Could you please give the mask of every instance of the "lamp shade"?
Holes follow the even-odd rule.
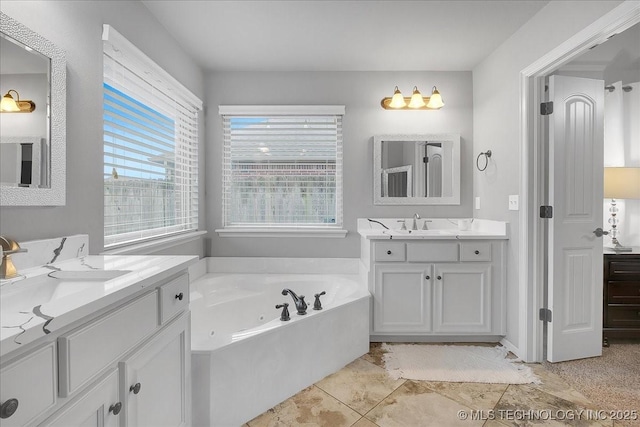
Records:
[[[614,199],[640,199],[640,167],[604,167],[604,197]]]
[[[432,94],[427,105],[428,108],[435,109],[439,109],[443,107],[444,103],[440,94],[436,87],[434,85],[432,92]]]
[[[421,108],[425,106],[426,105],[424,101],[424,99],[418,89],[414,85],[413,93],[410,100],[409,104],[409,108]]]
[[[397,86],[395,88],[394,94],[389,105],[389,107],[394,108],[402,108],[406,106],[406,101],[405,103],[404,98],[401,93]]]
[[[11,112],[18,112],[21,110],[20,109],[16,102],[9,92],[7,92],[7,94],[3,96],[3,97],[0,103],[0,108],[2,111]]]

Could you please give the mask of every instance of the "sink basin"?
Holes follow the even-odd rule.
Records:
[[[62,280],[75,281],[105,281],[113,279],[130,272],[126,270],[86,270],[82,271],[54,271],[48,274],[49,277]]]
[[[50,273],[28,278],[3,285],[0,289],[0,308],[3,320],[5,319],[5,314],[24,312],[31,312],[34,307],[56,301],[90,289],[102,288],[102,284],[107,281],[130,272],[123,270],[89,270],[85,271],[54,271]]]
[[[451,236],[457,233],[453,230],[449,230],[435,229],[433,230],[385,230],[385,234],[388,234],[393,237],[411,237],[409,236],[417,237],[440,236]]]

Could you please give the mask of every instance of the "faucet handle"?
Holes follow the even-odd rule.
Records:
[[[407,228],[406,229],[406,224],[405,220],[398,220],[396,221],[402,223],[401,230],[406,230]]]
[[[277,309],[283,308],[280,319],[282,321],[289,321],[290,319],[290,315],[288,309],[289,304],[285,302],[285,303],[274,306]]]
[[[427,223],[429,222],[433,222],[430,220],[424,220],[422,230],[428,230]]]
[[[327,293],[324,291],[320,292],[322,293],[316,294],[314,295],[315,299],[313,310],[322,310],[322,304],[321,306],[320,296],[324,295]]]

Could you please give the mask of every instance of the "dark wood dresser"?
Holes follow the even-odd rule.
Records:
[[[608,339],[623,338],[640,338],[640,248],[634,248],[632,252],[612,252],[605,250],[604,255],[604,267],[603,302],[604,306],[603,323],[603,344],[608,346]]]

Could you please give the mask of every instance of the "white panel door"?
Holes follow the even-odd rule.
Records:
[[[548,306],[552,313],[552,320],[549,324],[547,338],[547,359],[552,362],[598,356],[602,353],[602,314],[603,240],[596,236],[594,230],[602,226],[603,174],[603,131],[604,81],[564,76],[551,76],[549,80],[549,99],[553,101],[553,112],[549,119],[549,200],[554,209],[553,218],[549,220],[549,294]]]

